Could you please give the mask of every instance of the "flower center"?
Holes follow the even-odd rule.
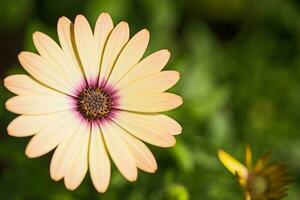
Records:
[[[110,112],[112,108],[112,99],[110,95],[101,88],[95,87],[96,88],[91,87],[87,87],[78,95],[77,102],[78,109],[80,113],[81,113],[83,117],[89,120],[95,120],[100,119],[108,115]]]
[[[268,190],[269,188],[269,182],[267,178],[265,176],[261,175],[256,175],[251,178],[250,178],[248,187],[252,194],[252,195],[257,196],[265,194]]]

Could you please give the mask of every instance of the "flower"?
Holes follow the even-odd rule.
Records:
[[[120,172],[128,181],[135,181],[137,177],[137,168],[152,173],[156,171],[157,164],[152,153],[142,141],[161,147],[170,147],[176,144],[174,135],[181,134],[182,128],[176,121],[160,112],[171,110],[183,104],[180,96],[165,91],[172,87],[179,79],[179,73],[175,71],[161,71],[169,60],[170,54],[168,50],[160,50],[142,59],[149,41],[149,32],[145,29],[138,32],[129,41],[129,28],[127,22],[121,22],[114,27],[110,15],[102,12],[97,21],[93,32],[86,18],[81,15],[77,15],[74,24],[66,17],[62,17],[58,20],[57,29],[60,46],[47,35],[37,31],[33,35],[34,44],[39,54],[28,52],[21,52],[18,57],[21,64],[30,75],[20,74],[7,77],[4,82],[6,88],[17,95],[9,99],[6,103],[6,108],[10,111],[20,115],[9,124],[7,129],[9,134],[16,137],[33,136],[26,148],[26,155],[31,158],[39,157],[55,149],[50,166],[50,177],[56,181],[63,179],[67,189],[73,190],[77,188],[83,180],[88,170],[95,188],[100,192],[105,192],[109,186],[111,171],[111,164],[109,156]]]
[[[232,173],[236,175],[239,182],[242,187],[245,191],[245,200],[278,200],[282,198],[286,195],[287,186],[290,181],[290,177],[285,167],[281,164],[276,163],[269,165],[267,162],[271,153],[264,154],[253,166],[252,159],[252,152],[248,144],[245,152],[245,165],[242,164],[230,155],[223,150],[219,150],[218,154],[219,158],[226,168]]]

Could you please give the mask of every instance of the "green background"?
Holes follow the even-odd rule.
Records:
[[[6,126],[15,116],[4,109],[4,101],[12,95],[0,85],[0,133],[0,200],[75,200],[80,199],[127,200],[237,200],[242,199],[242,192],[234,178],[222,165],[217,158],[217,150],[222,147],[243,161],[244,144],[249,143],[252,147],[256,158],[270,149],[273,153],[271,161],[279,161],[285,163],[290,171],[293,179],[287,200],[300,200],[300,41],[300,4],[295,0],[135,0],[128,1],[104,0],[0,0],[0,66],[1,80],[9,74],[23,72],[17,60],[17,53],[22,50],[33,50],[32,33],[38,30],[46,33],[56,39],[56,22],[60,16],[66,16],[74,21],[76,14],[83,13],[93,25],[99,13],[106,11],[110,13],[115,23],[124,20],[129,22],[132,35],[142,28],[149,28],[151,35],[150,44],[146,54],[166,47],[173,54],[167,68],[181,71],[181,80],[172,90],[184,97],[184,104],[178,109],[169,113],[183,125],[183,133],[177,137],[177,145],[173,148],[167,149],[151,147],[157,159],[159,169],[154,175],[140,172],[137,182],[129,183],[114,169],[110,186],[106,194],[98,194],[92,185],[88,175],[77,191],[71,192],[66,190],[62,181],[56,183],[49,178],[49,165],[52,153],[37,159],[28,159],[23,153],[29,138],[14,138],[7,135]]]

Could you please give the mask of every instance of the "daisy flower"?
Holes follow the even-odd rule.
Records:
[[[290,181],[290,177],[288,172],[286,168],[281,164],[276,163],[274,164],[268,164],[267,162],[271,153],[264,154],[253,166],[252,159],[252,152],[248,144],[245,152],[245,165],[241,163],[223,150],[219,150],[218,154],[219,158],[226,168],[237,177],[238,180],[245,192],[245,200],[278,200],[282,198],[286,195],[287,186]]]
[[[50,166],[50,177],[56,181],[63,179],[67,189],[74,190],[79,186],[88,170],[94,186],[100,192],[105,192],[109,185],[111,173],[111,159],[123,176],[129,181],[133,181],[137,179],[138,168],[144,171],[152,173],[156,171],[157,164],[153,155],[143,142],[162,147],[170,147],[176,144],[174,135],[180,134],[182,130],[181,126],[174,120],[166,115],[159,113],[173,109],[183,104],[180,96],[165,91],[172,87],[179,79],[179,73],[175,71],[161,71],[169,60],[170,54],[168,50],[160,50],[142,59],[149,41],[149,32],[145,29],[138,32],[129,41],[129,28],[127,23],[122,21],[114,27],[110,14],[102,13],[97,20],[93,32],[85,16],[77,15],[74,24],[64,16],[58,20],[57,28],[59,44],[48,36],[40,32],[35,32],[32,37],[38,54],[30,52],[21,52],[18,56],[20,63],[29,75],[21,74],[9,76],[4,81],[5,87],[17,95],[9,99],[6,103],[6,108],[10,111],[20,115],[9,124],[7,130],[10,135],[18,137],[33,136],[26,148],[26,155],[30,158],[39,157],[55,149]]]

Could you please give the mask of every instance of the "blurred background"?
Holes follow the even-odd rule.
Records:
[[[92,185],[88,175],[77,191],[71,192],[66,190],[61,180],[58,184],[49,178],[49,166],[52,153],[40,158],[29,160],[23,153],[29,138],[15,138],[7,136],[6,127],[15,116],[4,109],[4,101],[12,95],[0,85],[0,133],[0,200],[77,200],[81,199],[126,200],[242,200],[242,192],[234,177],[222,165],[217,157],[217,149],[223,148],[242,161],[245,144],[249,143],[252,147],[256,158],[271,149],[273,153],[271,162],[281,161],[290,169],[294,182],[290,185],[289,195],[286,200],[300,200],[300,41],[300,5],[297,0],[135,0],[128,1],[118,0],[0,0],[0,71],[1,79],[10,74],[23,72],[17,60],[17,53],[22,50],[34,51],[32,33],[38,30],[46,33],[57,40],[56,23],[60,16],[66,16],[74,21],[76,14],[83,13],[93,25],[100,12],[105,11],[110,13],[115,23],[124,20],[129,22],[132,35],[142,28],[149,28],[151,35],[150,44],[146,54],[164,48],[170,49],[172,56],[167,68],[181,71],[181,80],[172,91],[181,94],[185,103],[178,109],[169,113],[180,122],[184,129],[182,135],[177,137],[177,144],[174,148],[166,149],[151,147],[158,161],[159,168],[156,174],[139,173],[138,181],[129,183],[114,169],[110,186],[106,194],[98,194]]]

